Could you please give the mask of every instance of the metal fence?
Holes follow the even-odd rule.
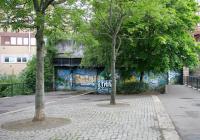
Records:
[[[19,95],[23,95],[32,94],[34,91],[32,89],[28,88],[28,84],[24,83],[11,83],[7,84],[0,84],[0,97],[8,96]]]
[[[200,89],[200,77],[194,76],[189,76],[185,77],[186,82],[184,83],[187,85],[194,88],[199,89]]]

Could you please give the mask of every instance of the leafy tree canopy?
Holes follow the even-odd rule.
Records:
[[[119,50],[117,65],[118,67],[123,69],[124,73],[128,73],[134,69],[140,72],[146,72],[151,71],[159,73],[167,71],[171,69],[179,69],[184,66],[195,67],[199,62],[197,53],[199,52],[199,46],[195,45],[195,42],[192,33],[196,26],[199,21],[199,18],[196,14],[198,7],[197,3],[193,0],[179,0],[175,1],[171,0],[142,0],[138,1],[135,1],[132,6],[129,17],[123,22],[122,29],[119,34],[123,36],[121,46]],[[92,33],[98,41],[97,45],[90,46],[86,49],[83,64],[90,65],[95,65],[107,66],[110,60],[110,53],[111,49],[109,46],[110,41],[106,35],[96,34]],[[105,32],[104,24],[95,25],[96,29],[97,27],[99,32]],[[103,16],[100,12],[98,17]]]
[[[126,31],[130,33],[131,46],[133,46],[132,53],[132,59],[134,63],[134,67],[139,71],[149,71],[162,72],[166,71],[170,69],[179,69],[185,65],[192,67],[198,64],[198,57],[197,52],[200,48],[197,46],[195,46],[195,42],[192,36],[192,32],[196,26],[199,21],[199,17],[196,15],[197,5],[196,1],[188,0],[182,0],[178,1],[164,0],[166,1],[156,0],[151,1],[149,0],[145,0],[139,2],[136,7],[139,14],[138,19],[128,22]],[[139,10],[143,8],[142,12]]]

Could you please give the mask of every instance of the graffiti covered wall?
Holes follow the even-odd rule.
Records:
[[[145,73],[144,78],[144,82],[147,83],[148,83],[149,87],[153,89],[158,87],[163,86],[169,83],[170,84],[180,84],[181,78],[182,77],[181,72],[175,71],[170,71],[167,73],[155,74],[151,72],[147,73]],[[134,72],[133,71],[131,79],[128,81],[132,80],[133,81],[139,81],[140,75]]]
[[[71,70],[66,68],[67,69],[57,69],[56,78],[56,89],[59,90],[65,90],[70,89],[70,90],[74,89],[87,90],[95,90],[96,88],[96,83],[97,71],[94,69],[75,69]]]
[[[100,93],[111,93],[111,89],[112,85],[111,80],[109,80],[111,75],[108,75],[103,71],[98,74],[97,85],[97,92]]]
[[[110,75],[104,75],[106,74],[102,71],[98,73],[97,71],[99,70],[95,69],[84,69],[79,68],[71,69],[67,68],[65,69],[57,69],[56,76],[56,89],[59,90],[93,90],[98,92],[99,93],[111,93],[111,89],[112,87],[110,77]],[[153,89],[168,84],[172,84],[176,83],[180,80],[181,74],[180,72],[170,71],[171,72],[161,74],[147,73],[144,76],[144,83],[148,83],[149,87]],[[139,75],[133,71],[131,79],[124,81],[126,82],[130,82],[139,81]],[[120,75],[119,77],[118,75],[119,79],[120,81]]]
[[[96,88],[96,84],[97,70],[93,69],[76,69],[74,70],[73,71],[73,86],[75,89],[90,90],[90,89],[93,90]]]
[[[72,85],[72,79],[71,70],[67,69],[58,69],[56,75],[57,79],[56,77],[56,90],[62,90],[71,89]]]

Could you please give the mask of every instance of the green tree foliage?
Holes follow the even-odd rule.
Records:
[[[93,9],[92,12],[94,13],[91,22],[91,29],[94,36],[97,41],[100,42],[99,45],[95,46],[96,44],[91,46],[94,51],[98,53],[98,55],[92,54],[91,49],[91,48],[87,49],[86,50],[85,56],[83,62],[83,66],[85,62],[86,66],[88,64],[87,62],[91,61],[92,63],[88,65],[90,65],[95,63],[95,61],[99,62],[100,65],[103,64],[109,69],[110,66],[110,70],[112,82],[112,88],[110,104],[116,104],[115,102],[116,88],[116,74],[115,70],[117,59],[118,52],[121,45],[121,42],[123,35],[119,33],[121,32],[123,23],[129,18],[131,11],[131,7],[133,3],[132,1],[127,0],[123,1],[119,0],[104,0],[100,1],[96,0],[92,2]],[[110,59],[101,59],[106,57]]]
[[[35,90],[36,80],[35,76],[36,78],[36,58],[34,57],[33,56],[32,60],[30,60],[27,64],[27,66],[23,71],[21,75],[23,77],[23,81],[28,84],[28,88],[32,90],[34,94]]]
[[[144,73],[151,71],[156,73],[165,72],[169,70],[173,70],[180,69],[184,66],[192,67],[197,66],[199,62],[197,54],[199,50],[199,46],[195,45],[195,42],[192,33],[194,29],[199,21],[199,18],[196,14],[198,8],[197,3],[193,0],[179,0],[175,1],[171,0],[142,0],[138,1],[135,1],[131,9],[131,15],[124,21],[122,25],[122,29],[119,34],[126,36],[121,38],[122,41],[118,56],[117,66],[121,71],[121,75],[125,78],[130,77],[131,70],[135,70],[141,73],[141,81],[142,81]],[[93,64],[97,61],[96,65],[107,66],[110,60],[110,51],[105,43],[109,43],[108,37],[104,35],[95,36],[99,42],[99,45],[86,48],[86,53],[84,60],[83,59],[84,64]],[[98,53],[92,53],[91,49]],[[97,30],[102,31],[102,28]]]
[[[136,6],[137,7],[136,12],[140,15],[136,20],[133,16],[133,20],[127,23],[127,30],[130,34],[131,46],[130,50],[126,51],[124,55],[129,55],[133,61],[133,67],[135,67],[137,71],[141,72],[146,72],[150,71],[157,72],[163,72],[167,71],[171,69],[180,69],[184,66],[192,67],[198,64],[198,57],[197,52],[199,48],[198,46],[195,46],[195,42],[192,36],[192,32],[196,26],[199,21],[197,14],[196,16],[197,5],[195,1],[187,0],[175,1],[167,0],[163,1],[159,0],[145,0],[137,3]]]
[[[53,60],[57,53],[57,49],[56,47],[59,42],[64,40],[69,37],[63,32],[59,30],[54,30],[56,31],[50,32],[48,34],[47,41],[45,47],[45,52],[46,52],[44,60],[44,81],[45,89],[46,91],[51,90],[53,90],[54,72]],[[34,56],[31,61],[28,62],[27,66],[23,72],[22,73],[23,81],[33,90],[31,91],[35,91],[36,81],[36,59]]]
[[[22,81],[22,80],[19,76],[13,75],[6,75],[2,74],[4,75],[0,75],[0,84],[4,84],[17,83],[21,83]]]
[[[72,31],[76,29],[75,23],[78,23],[80,18],[84,11],[81,8],[82,1],[72,0],[0,0],[0,17],[1,19],[0,26],[4,28],[4,29],[11,28],[15,30],[25,29],[29,28],[33,29],[36,33],[35,37],[37,46],[36,52],[36,81],[35,110],[35,114],[34,121],[41,121],[45,119],[44,106],[44,42],[44,35],[50,31],[56,29],[63,30],[67,29],[66,31]]]

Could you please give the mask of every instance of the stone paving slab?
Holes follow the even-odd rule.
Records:
[[[178,140],[180,139],[174,128],[174,127],[168,115],[165,111],[162,105],[157,96],[138,96],[138,97],[130,99],[117,100],[117,102],[128,104],[130,106],[112,107],[102,107],[97,105],[103,103],[107,104],[107,101],[102,101],[85,103],[69,104],[60,104],[48,105],[46,108],[46,112],[47,116],[52,117],[62,117],[71,119],[71,123],[58,128],[52,128],[52,129],[29,131],[17,132],[0,129],[0,140]],[[5,122],[29,118],[33,117],[34,108],[29,109],[21,111],[10,114],[6,114],[5,116],[0,116],[0,124]]]

